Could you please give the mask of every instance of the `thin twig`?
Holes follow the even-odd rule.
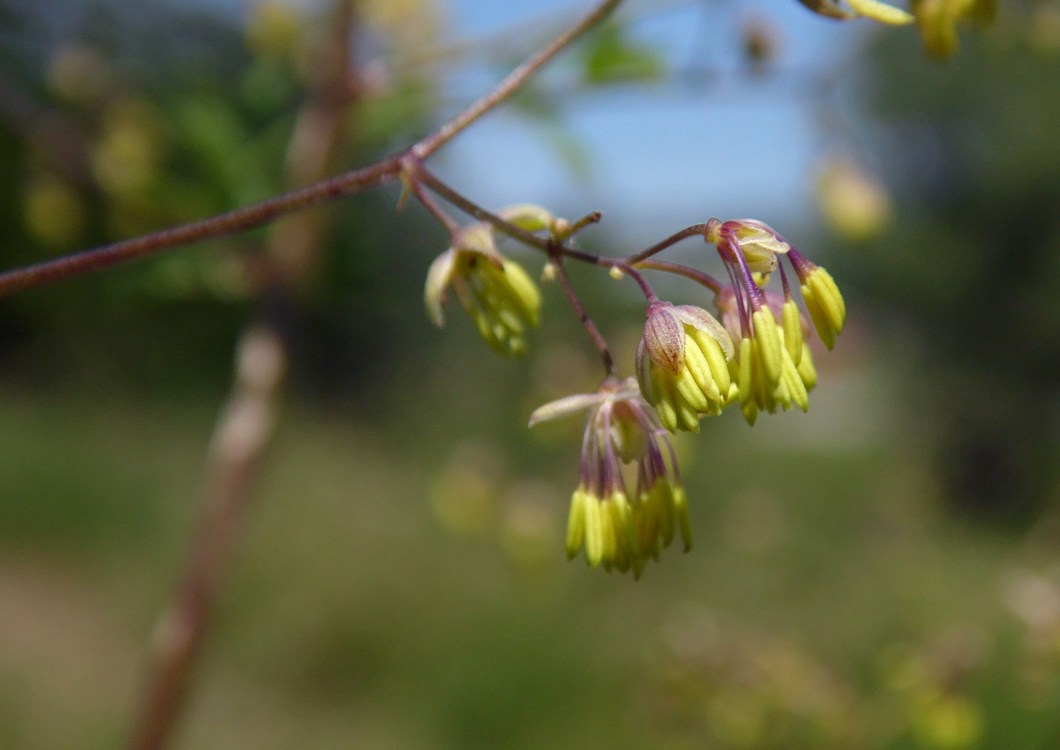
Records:
[[[459,230],[458,224],[447,214],[443,210],[433,198],[425,190],[423,184],[420,180],[412,179],[409,182],[411,191],[419,202],[446,229],[451,236],[455,235]]]
[[[227,406],[220,416],[211,446],[209,478],[202,507],[179,584],[155,628],[152,639],[146,685],[142,691],[129,744],[130,750],[158,750],[168,745],[188,691],[192,670],[203,643],[231,552],[244,520],[262,462],[263,453],[273,434],[277,413],[275,394],[280,387],[285,363],[283,345],[271,330],[258,327],[246,333],[240,343],[235,385]]]
[[[421,183],[453,205],[475,218],[490,224],[503,233],[525,244],[539,249],[547,253],[551,251],[551,246],[548,240],[529,232],[491,212],[463,195],[434,175],[415,160],[409,160],[407,172],[413,183]]]
[[[555,270],[556,276],[571,307],[577,316],[599,352],[607,375],[617,375],[617,369],[614,359],[602,334],[583,306],[575,291],[564,266],[562,255],[555,252],[551,261]]]
[[[638,268],[662,271],[686,277],[698,283],[716,293],[720,292],[725,285],[720,281],[712,276],[693,267],[682,264],[652,259],[642,261],[636,264]]]
[[[692,225],[685,228],[644,250],[622,259],[630,265],[636,265],[643,261],[685,239],[695,236],[702,236],[708,227],[709,222]]]
[[[640,289],[649,304],[658,301],[658,297],[654,292],[644,276],[631,265],[622,261],[616,261],[611,266],[633,279]]]
[[[164,250],[258,227],[286,214],[330,201],[388,181],[396,176],[400,168],[402,153],[386,158],[370,166],[310,185],[258,203],[205,219],[173,227],[149,234],[13,270],[0,274],[0,297],[31,287],[106,268],[121,263],[146,257]]]

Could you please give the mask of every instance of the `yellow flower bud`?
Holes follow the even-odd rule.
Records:
[[[717,415],[729,403],[730,379],[727,364],[733,353],[731,339],[720,323],[701,308],[657,302],[649,306],[648,317],[643,336],[637,350],[637,375],[643,395],[656,409],[664,426],[673,433],[679,430],[698,432],[700,416]]]
[[[815,328],[823,343],[831,350],[834,346],[836,337],[843,331],[846,313],[845,303],[831,275],[822,267],[815,267],[803,280],[801,291],[808,311]]]

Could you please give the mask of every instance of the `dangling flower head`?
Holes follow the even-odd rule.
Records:
[[[526,349],[525,333],[528,327],[538,325],[540,295],[535,283],[519,264],[502,256],[495,246],[490,225],[483,223],[475,223],[463,228],[454,235],[452,246],[434,260],[428,271],[424,296],[428,314],[437,325],[442,326],[445,320],[443,307],[448,290],[452,288],[484,340],[499,353],[510,356],[524,354]]]
[[[816,382],[816,375],[804,337],[808,329],[791,292],[787,276],[778,256],[786,256],[799,279],[804,302],[820,338],[830,350],[842,330],[845,319],[845,304],[832,277],[822,268],[808,260],[767,224],[754,220],[737,220],[722,222],[711,220],[704,237],[716,246],[729,274],[731,285],[717,294],[715,302],[730,333],[738,342],[732,372],[737,385],[742,414],[753,425],[759,410],[788,409],[793,403],[804,410],[808,407],[808,393]],[[777,270],[780,274],[783,296],[763,289]]]
[[[566,545],[568,557],[572,559],[582,550],[589,566],[631,572],[638,578],[647,559],[657,559],[659,551],[669,545],[679,532],[686,552],[691,547],[691,530],[687,509],[687,500],[668,435],[641,396],[635,381],[608,378],[596,393],[573,396],[542,406],[531,415],[530,426],[587,408],[591,409],[584,432],[578,485],[572,496],[568,522]],[[635,464],[635,485],[624,476],[632,473]]]
[[[648,305],[645,329],[636,351],[636,371],[642,394],[655,407],[664,426],[672,432],[683,430],[698,432],[700,416],[717,415],[735,397],[727,363],[733,357],[733,346],[729,335],[718,321],[702,308],[688,305],[676,306],[668,302],[654,301]]]

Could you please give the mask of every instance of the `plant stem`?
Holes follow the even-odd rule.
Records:
[[[695,268],[681,264],[666,261],[650,260],[646,260],[636,263],[637,268],[656,270],[675,274],[688,278],[718,294],[724,286],[722,282],[710,275]]]
[[[457,191],[425,168],[415,158],[407,161],[407,173],[414,184],[421,183],[450,203],[476,219],[489,223],[503,233],[525,244],[539,249],[548,254],[552,249],[548,240],[533,234],[489,211]]]
[[[334,200],[393,179],[399,173],[402,153],[384,159],[370,166],[319,182],[258,203],[204,219],[17,269],[0,274],[0,297],[31,287],[106,268],[121,263],[146,257],[160,251],[258,227],[283,215]]]
[[[409,182],[411,186],[411,190],[415,197],[445,228],[452,237],[460,230],[458,224],[447,214],[442,209],[437,203],[424,189],[422,182],[416,179],[411,179]]]
[[[219,418],[210,450],[209,476],[203,502],[178,585],[153,631],[146,682],[141,692],[128,747],[132,750],[159,750],[169,744],[188,693],[192,672],[203,644],[233,548],[254,495],[253,489],[262,464],[263,452],[273,434],[277,411],[276,399],[287,355],[280,340],[267,327],[248,330],[240,343],[235,385],[229,402]]]
[[[700,223],[685,228],[665,239],[638,253],[623,259],[628,265],[638,265],[644,260],[651,257],[681,241],[690,237],[699,235],[703,235],[707,228],[709,223]]]
[[[571,283],[563,263],[563,256],[558,252],[554,252],[551,260],[556,270],[556,276],[571,307],[577,316],[599,352],[607,375],[610,376],[618,374],[616,364],[605,339],[599,329],[589,316],[577,295]]]
[[[210,446],[203,502],[177,587],[156,626],[139,705],[132,723],[130,750],[159,750],[171,742],[190,687],[195,663],[202,650],[234,547],[253,501],[266,450],[275,434],[290,353],[280,331],[287,330],[296,294],[314,274],[328,226],[326,213],[304,212],[276,225],[268,235],[259,316],[247,326],[238,343],[233,387],[218,419]],[[314,181],[331,172],[349,133],[345,116],[355,90],[348,85],[355,72],[351,47],[357,21],[352,2],[336,0],[325,54],[318,81],[299,112],[287,151],[287,183],[296,185]]]

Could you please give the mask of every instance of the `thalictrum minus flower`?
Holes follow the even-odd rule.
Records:
[[[633,378],[621,381],[614,377],[606,379],[596,393],[571,396],[540,407],[531,417],[530,425],[590,408],[583,439],[578,485],[571,498],[566,543],[567,556],[572,559],[582,550],[588,565],[632,573],[638,578],[647,559],[657,559],[659,551],[669,545],[679,532],[686,552],[691,547],[691,530],[687,508],[687,500],[669,437],[642,396]]]

